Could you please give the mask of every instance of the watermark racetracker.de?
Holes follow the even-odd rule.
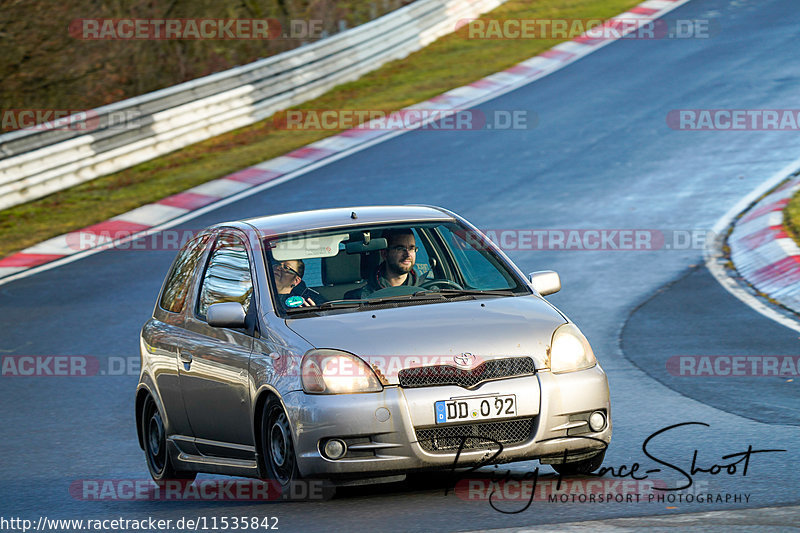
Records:
[[[111,518],[54,518],[41,515],[34,519],[16,516],[12,517],[0,516],[0,531],[19,531],[23,533],[30,531],[46,532],[53,531],[172,531],[247,530],[279,530],[279,516],[261,515],[255,516],[232,515],[234,516],[200,515],[168,519],[164,519],[151,516],[140,516],[135,518],[115,516]]]
[[[3,355],[0,364],[0,376],[4,378],[9,377],[31,378],[36,377],[71,377],[84,378],[98,376],[138,376],[140,372],[140,356],[112,356],[100,357],[88,355],[50,355]]]
[[[599,19],[535,18],[504,19],[488,18],[459,20],[456,24],[456,34],[466,39],[489,40],[501,39],[512,40],[569,40],[577,38],[606,40],[611,39],[649,40],[662,39],[708,39],[720,33],[719,23],[715,20],[707,19],[674,19],[660,18],[656,19],[620,16],[609,20]]]
[[[327,28],[336,27],[339,31],[347,27],[346,20],[328,21],[321,19],[292,19],[283,23],[277,18],[88,18],[76,18],[71,21],[68,27],[68,32],[71,37],[81,40],[269,40],[288,39],[309,40],[322,39],[329,35]]]
[[[361,130],[384,131],[397,131],[420,130],[428,131],[527,130],[535,128],[538,123],[538,115],[533,111],[521,109],[505,110],[461,109],[434,109],[410,108],[393,111],[378,109],[337,109],[291,110],[277,113],[273,119],[273,125],[276,129],[294,131],[318,130],[327,131],[336,131],[357,128]]]
[[[72,481],[69,487],[70,496],[75,500],[90,501],[247,501],[253,502],[290,500],[295,501],[319,501],[330,499],[333,494],[333,486],[319,479],[305,479],[293,480],[285,489],[272,480],[244,479],[200,479],[190,482],[181,479],[167,480],[157,483],[149,479],[134,479],[80,479]]]
[[[666,119],[667,126],[674,130],[689,131],[800,131],[800,109],[675,109],[668,112]]]
[[[102,116],[94,110],[88,110],[40,108],[36,109],[29,109],[6,109],[0,111],[0,130],[5,131],[23,130],[28,131],[46,131],[50,130],[63,131],[89,132],[101,129],[120,130],[137,128],[142,126],[140,110],[118,110],[105,112]]]
[[[701,229],[593,228],[589,229],[567,228],[486,228],[479,233],[472,230],[461,230],[456,232],[455,247],[482,249],[490,246],[486,239],[501,249],[507,251],[624,251],[703,250],[707,242],[717,237],[713,231]],[[67,234],[66,243],[70,249],[80,251],[98,248],[128,251],[177,251],[203,230],[185,229],[169,229],[158,232],[123,229],[92,229]],[[298,242],[300,246],[318,246],[313,236]]]
[[[784,355],[677,355],[669,358],[666,363],[666,369],[670,375],[681,377],[783,377],[793,379],[800,376],[800,356]]]

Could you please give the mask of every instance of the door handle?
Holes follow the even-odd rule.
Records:
[[[181,361],[181,362],[186,363],[191,363],[193,359],[191,354],[179,350],[178,354]]]

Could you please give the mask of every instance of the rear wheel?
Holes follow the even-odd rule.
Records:
[[[147,463],[151,476],[157,483],[162,484],[169,480],[177,479],[182,480],[187,484],[192,482],[196,476],[195,472],[180,471],[173,468],[167,449],[165,426],[160,412],[152,397],[148,395],[143,403],[141,416],[142,432]]]
[[[287,416],[280,402],[275,398],[271,398],[265,405],[262,416],[262,431],[261,440],[265,461],[269,475],[284,493],[288,492],[292,482],[300,478],[293,443],[291,429]]]
[[[605,449],[596,455],[579,461],[554,464],[549,465],[559,474],[568,476],[571,475],[575,475],[588,474],[596,470],[601,466],[605,456]]]

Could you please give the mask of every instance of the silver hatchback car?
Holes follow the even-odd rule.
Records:
[[[154,480],[193,479],[198,471],[271,479],[285,487],[302,476],[344,481],[355,478],[380,478],[425,470],[538,459],[565,474],[590,472],[600,467],[611,435],[608,381],[583,333],[542,296],[561,290],[556,272],[536,272],[527,277],[482,233],[458,215],[436,206],[376,206],[291,213],[216,225],[197,234],[182,248],[167,275],[152,316],[141,330],[141,374],[135,401],[138,437]]]

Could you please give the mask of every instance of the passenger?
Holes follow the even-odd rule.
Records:
[[[277,300],[284,310],[297,307],[315,306],[324,302],[324,298],[318,293],[312,289],[308,288],[302,279],[305,269],[305,263],[301,260],[285,260],[287,261],[277,262],[272,265],[278,296]]]
[[[413,286],[417,284],[417,275],[414,269],[416,254],[418,249],[412,229],[388,229],[383,235],[387,242],[387,248],[380,251],[382,261],[372,273],[363,287],[349,291],[344,295],[344,299],[366,299],[374,292],[387,287],[406,285]]]

